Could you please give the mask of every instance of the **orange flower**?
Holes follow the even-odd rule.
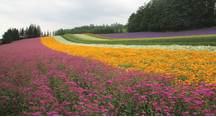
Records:
[[[100,60],[110,65],[117,67],[121,67],[127,69],[134,69],[139,70],[142,72],[149,73],[151,72],[162,73],[166,72],[168,74],[172,73],[178,76],[181,80],[185,81],[186,80],[190,83],[195,82],[199,82],[204,81],[210,84],[216,84],[216,53],[207,51],[200,51],[178,50],[172,51],[174,50],[158,49],[143,49],[121,48],[94,47],[84,46],[79,46],[63,44],[57,41],[52,37],[42,37],[41,42],[46,46],[54,50],[68,53],[68,54],[81,56],[84,57],[88,57]],[[144,71],[143,68],[147,68]]]

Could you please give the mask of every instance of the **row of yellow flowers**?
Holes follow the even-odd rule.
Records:
[[[57,41],[52,37],[42,37],[41,42],[46,46],[54,50],[65,52],[71,55],[76,55],[84,57],[88,57],[106,62],[108,64],[117,67],[123,67],[129,69],[135,69],[140,70],[147,73],[151,72],[160,73],[171,73],[177,75],[179,78],[184,80],[189,83],[196,82],[204,82],[202,81],[208,82],[211,84],[216,84],[216,52],[203,51],[199,52],[200,51],[178,50],[174,50],[176,51],[171,50],[161,49],[142,49],[120,48],[107,48],[99,47],[79,46],[63,44]],[[143,68],[147,68],[144,71]]]

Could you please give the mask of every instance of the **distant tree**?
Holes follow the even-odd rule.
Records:
[[[97,34],[104,33],[115,33],[124,32],[122,31],[127,29],[127,25],[117,24],[119,23],[113,23],[115,24],[111,24],[109,27],[109,25],[105,25],[105,24],[98,26],[93,25],[95,24],[89,24],[91,25],[87,26],[76,27],[72,29],[60,29],[56,31],[55,30],[55,35],[73,34],[88,33],[93,33]]]
[[[27,34],[27,38],[33,38],[34,36],[34,26],[35,25],[31,24],[28,29]]]
[[[27,28],[26,29],[26,34],[27,38],[33,38],[42,36],[41,33],[41,29],[39,25],[37,26],[32,24]]]
[[[50,34],[48,30],[47,31],[47,32],[46,36],[50,36]]]
[[[28,38],[28,27],[26,27],[25,32],[25,37],[23,38]]]
[[[20,38],[19,32],[18,29],[12,28],[14,29],[8,29],[7,32],[4,33],[2,41],[2,44],[6,44],[10,43],[15,40],[19,40]]]
[[[52,35],[55,36],[55,32],[54,30]]]
[[[24,28],[21,28],[20,31],[20,38],[22,38],[23,40],[25,33]]]
[[[12,36],[13,40],[20,40],[19,30],[15,28],[13,28],[12,31]]]
[[[37,26],[32,24],[28,27],[25,28],[27,29],[22,28],[19,30],[15,28],[9,29],[4,33],[2,41],[2,44],[11,43],[13,41],[27,38],[31,38],[38,37],[42,36],[42,32],[41,31],[40,26]]]
[[[45,31],[43,34],[43,37],[46,37],[47,36]]]

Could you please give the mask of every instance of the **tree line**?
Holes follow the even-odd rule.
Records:
[[[32,38],[46,36],[51,36],[52,34],[52,33],[48,31],[43,33],[41,30],[40,26],[38,25],[36,25],[30,24],[30,26],[25,28],[24,27],[19,30],[15,28],[11,28],[6,31],[3,35],[3,39],[1,41],[2,44],[12,43],[10,42],[23,39]]]
[[[55,35],[73,34],[89,33],[99,34],[112,33],[122,33],[126,32],[127,28],[127,25],[125,25],[117,23],[114,23],[110,25],[105,25],[105,24],[98,26],[97,25],[95,26],[94,24],[90,24],[88,27],[88,25],[79,27],[76,27],[72,29],[60,29],[54,32]]]
[[[214,12],[214,6],[216,2],[215,0],[151,0],[150,2],[138,8],[137,12],[131,14],[128,20],[128,32],[132,32],[151,31],[178,31],[194,29],[205,28],[212,27],[216,25],[216,15]]]

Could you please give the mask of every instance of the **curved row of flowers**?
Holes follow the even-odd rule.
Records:
[[[178,76],[180,80],[184,80],[182,81],[187,82],[190,84],[196,82],[198,83],[202,81],[208,82],[210,84],[216,84],[216,78],[215,80],[216,74],[216,52],[203,51],[199,52],[200,51],[178,50],[174,50],[176,51],[171,50],[161,49],[143,49],[121,48],[112,48],[108,47],[106,48],[98,47],[94,47],[79,45],[70,45],[61,43],[57,41],[52,37],[42,38],[41,40],[43,44],[50,48],[54,50],[65,52],[72,55],[76,55],[84,57],[89,57],[98,60],[100,60],[108,64],[116,67],[120,67],[128,69],[139,70],[145,73],[151,73],[149,72],[160,73],[172,73]]]
[[[120,116],[127,115],[131,116],[140,115],[147,115],[166,116],[175,115],[179,116],[194,115],[200,116],[201,115],[216,115],[216,101],[215,94],[216,96],[215,84],[209,85],[204,82],[200,82],[198,86],[194,83],[190,85],[181,83],[179,82],[175,83],[175,76],[171,74],[142,73],[137,70],[127,70],[110,66],[98,60],[94,60],[88,57],[74,56],[58,51],[63,51],[75,55],[79,55],[76,51],[80,51],[87,55],[84,51],[86,49],[92,49],[92,51],[101,48],[96,48],[84,46],[75,46],[62,44],[58,42],[52,37],[43,37],[42,39],[38,38],[22,40],[17,41],[10,44],[0,46],[0,115],[5,115],[50,116],[74,116],[84,116],[89,115]],[[152,53],[159,51],[157,50],[153,50]],[[51,49],[59,50],[55,51]],[[146,49],[145,51],[150,51]]]
[[[178,50],[188,50],[203,51],[207,50],[212,52],[216,52],[216,47],[214,46],[196,46],[180,45],[127,45],[117,44],[113,45],[109,44],[88,44],[76,43],[69,41],[66,40],[60,36],[53,36],[56,40],[57,41],[61,43],[72,45],[79,45],[95,47],[104,47],[121,48],[127,48],[142,49],[140,48],[145,49],[161,49]]]
[[[98,38],[94,37],[84,34],[72,34],[80,38],[94,40],[108,40],[106,39]]]

